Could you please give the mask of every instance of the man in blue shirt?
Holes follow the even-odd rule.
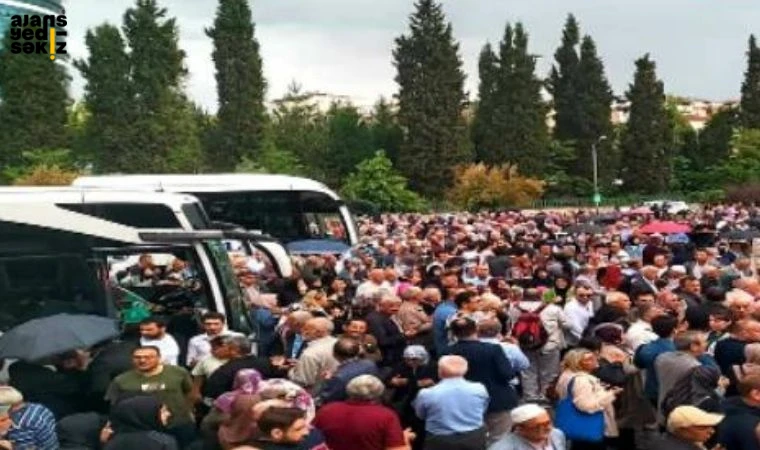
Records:
[[[439,304],[436,308],[433,314],[433,337],[435,346],[436,354],[440,356],[446,353],[449,345],[449,338],[447,326],[449,319],[457,312],[457,308],[456,304],[449,294],[451,294],[450,289],[458,284],[458,276],[456,272],[448,271],[442,275],[441,280],[445,290],[447,291],[447,299]]]
[[[664,353],[671,352],[676,350],[673,338],[678,322],[677,318],[670,315],[663,315],[652,320],[652,330],[658,335],[658,339],[649,343],[640,346],[637,350],[634,356],[634,364],[641,369],[645,369],[645,380],[644,391],[645,395],[656,409],[658,405],[659,383],[656,375],[655,364],[657,357]]]
[[[413,405],[417,416],[425,421],[425,429],[428,434],[424,447],[429,450],[483,450],[486,445],[486,430],[484,424],[484,418],[489,402],[489,395],[484,385],[465,380],[464,376],[468,370],[468,361],[461,356],[449,355],[441,358],[439,362],[439,376],[441,380],[437,385],[421,390]]]

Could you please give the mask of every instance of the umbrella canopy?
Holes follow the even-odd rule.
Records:
[[[670,244],[687,244],[690,242],[690,238],[684,233],[678,233],[676,234],[672,234],[670,235],[666,238],[666,242]]]
[[[727,240],[732,241],[749,241],[755,238],[760,237],[760,230],[749,229],[747,230],[731,230],[725,231],[720,233],[720,237]]]
[[[691,229],[689,225],[679,223],[671,221],[653,221],[639,228],[640,233],[651,234],[657,233],[666,234],[689,233]]]
[[[99,316],[85,315],[58,314],[29,321],[15,327],[0,337],[0,358],[10,358],[35,361],[59,354],[78,349],[87,348],[117,336],[119,331],[115,320]]]
[[[304,240],[294,241],[286,244],[286,248],[290,253],[306,255],[331,254],[341,254],[350,248],[349,245],[342,241],[329,239],[310,239],[308,240]]]
[[[643,206],[625,212],[626,215],[649,215],[653,214],[653,213],[649,207]]]
[[[583,233],[588,234],[599,234],[604,233],[606,227],[590,223],[581,223],[568,226],[564,231],[571,234],[579,234]]]

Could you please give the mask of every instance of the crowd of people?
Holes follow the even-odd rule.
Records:
[[[212,312],[202,315],[203,333],[178,344],[162,317],[151,316],[126,329],[123,338],[85,351],[71,352],[44,363],[20,361],[11,364],[9,386],[0,387],[0,449],[125,449],[482,450],[691,449],[760,450],[760,283],[753,268],[750,242],[735,238],[752,229],[758,209],[719,204],[674,218],[660,212],[610,213],[598,217],[585,212],[523,213],[517,211],[439,215],[385,215],[360,221],[362,243],[344,255],[313,255],[296,258],[297,273],[288,280],[275,280],[259,256],[230,255],[248,302],[256,339],[227,329],[225,315]],[[689,229],[679,233],[645,233],[655,220],[672,220]]]

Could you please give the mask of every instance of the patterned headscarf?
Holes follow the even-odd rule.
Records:
[[[262,380],[261,374],[256,369],[241,369],[236,374],[233,384],[233,391],[225,393],[218,397],[214,402],[214,406],[226,414],[230,414],[232,410],[232,406],[238,396],[242,394],[254,395],[258,393]]]

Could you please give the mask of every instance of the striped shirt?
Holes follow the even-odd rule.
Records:
[[[56,423],[54,415],[43,405],[31,403],[26,403],[20,410],[10,412],[10,416],[13,424],[6,435],[6,439],[12,442],[14,450],[57,450],[59,445],[56,433]]]

